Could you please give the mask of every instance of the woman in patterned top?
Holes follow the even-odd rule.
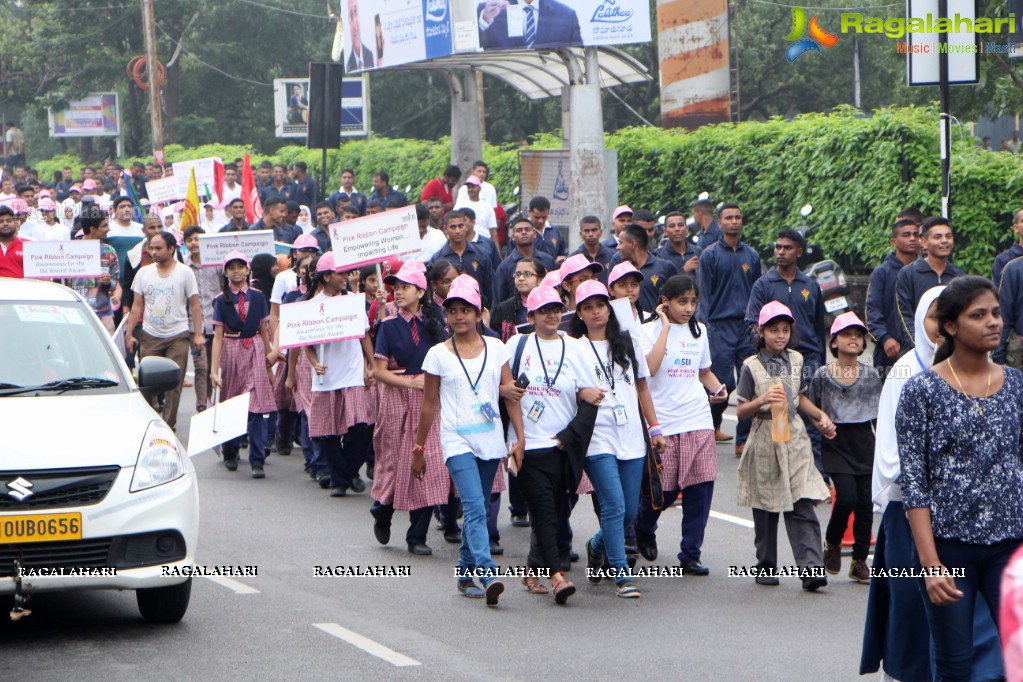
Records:
[[[927,572],[921,583],[935,651],[936,679],[970,679],[974,646],[974,608],[978,593],[983,594],[993,615],[999,614],[1001,574],[1014,550],[1023,542],[1023,469],[1020,458],[1023,429],[1023,372],[992,363],[989,355],[998,345],[1003,324],[994,286],[981,277],[964,277],[953,280],[938,299],[937,310],[941,343],[932,368],[912,378],[904,388],[896,415],[903,497],[921,566]]]

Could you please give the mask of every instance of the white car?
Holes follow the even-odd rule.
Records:
[[[54,283],[0,278],[0,413],[4,418],[0,437],[0,595],[13,595],[16,611],[36,592],[75,589],[135,589],[139,610],[147,621],[168,623],[180,621],[187,609],[198,534],[199,508],[196,475],[185,448],[142,396],[176,387],[181,373],[176,363],[154,356],[140,361],[136,383],[121,354],[86,301],[69,289]]]

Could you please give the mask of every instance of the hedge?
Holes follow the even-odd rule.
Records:
[[[778,230],[800,224],[799,207],[810,202],[815,207],[810,222],[818,227],[812,238],[831,257],[839,255],[869,271],[889,249],[889,228],[898,210],[915,205],[928,215],[940,212],[937,110],[933,108],[882,109],[868,114],[844,106],[829,113],[803,115],[793,119],[706,126],[692,132],[645,127],[624,129],[607,137],[607,146],[619,150],[619,202],[656,209],[664,206],[685,211],[701,192],[708,191],[715,201],[735,201],[744,208],[745,239],[770,257],[769,246]],[[953,259],[968,271],[988,275],[993,256],[1012,242],[1011,218],[1023,180],[1023,160],[1017,155],[982,150],[955,131],[952,171],[953,213],[957,241]],[[450,138],[434,141],[379,138],[348,142],[328,153],[328,185],[333,185],[342,167],[353,167],[362,190],[368,191],[373,171],[387,169],[393,184],[417,193],[427,180],[439,176],[450,160]],[[517,148],[485,145],[483,158],[492,166],[491,178],[506,203],[518,181]],[[210,145],[188,149],[171,144],[164,151],[169,162],[212,156],[234,159],[249,151],[254,164],[270,158],[240,146]],[[288,164],[305,160],[314,176],[319,176],[321,152],[298,146],[281,147],[272,160]],[[44,178],[64,166],[81,167],[75,157],[63,156],[34,164]],[[560,134],[547,134],[532,140],[531,148],[559,147]],[[902,179],[904,156],[908,170],[908,182]]]

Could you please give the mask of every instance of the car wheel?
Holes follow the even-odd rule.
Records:
[[[141,589],[136,590],[137,604],[142,617],[147,621],[153,623],[169,624],[179,622],[186,613],[189,602],[192,582],[191,576],[185,582],[169,587]]]

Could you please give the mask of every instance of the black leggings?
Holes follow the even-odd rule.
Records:
[[[552,573],[562,570],[558,541],[559,521],[564,514],[567,484],[565,474],[565,453],[557,448],[526,450],[522,467],[517,476],[519,488],[525,499],[531,519],[531,539],[528,565],[532,568],[548,568]]]
[[[865,560],[869,553],[872,525],[871,474],[858,475],[839,473],[830,474],[836,493],[836,498],[831,517],[827,527],[825,536],[828,543],[834,545],[841,545],[850,514],[854,514],[853,532],[854,540],[852,556],[853,560]]]

